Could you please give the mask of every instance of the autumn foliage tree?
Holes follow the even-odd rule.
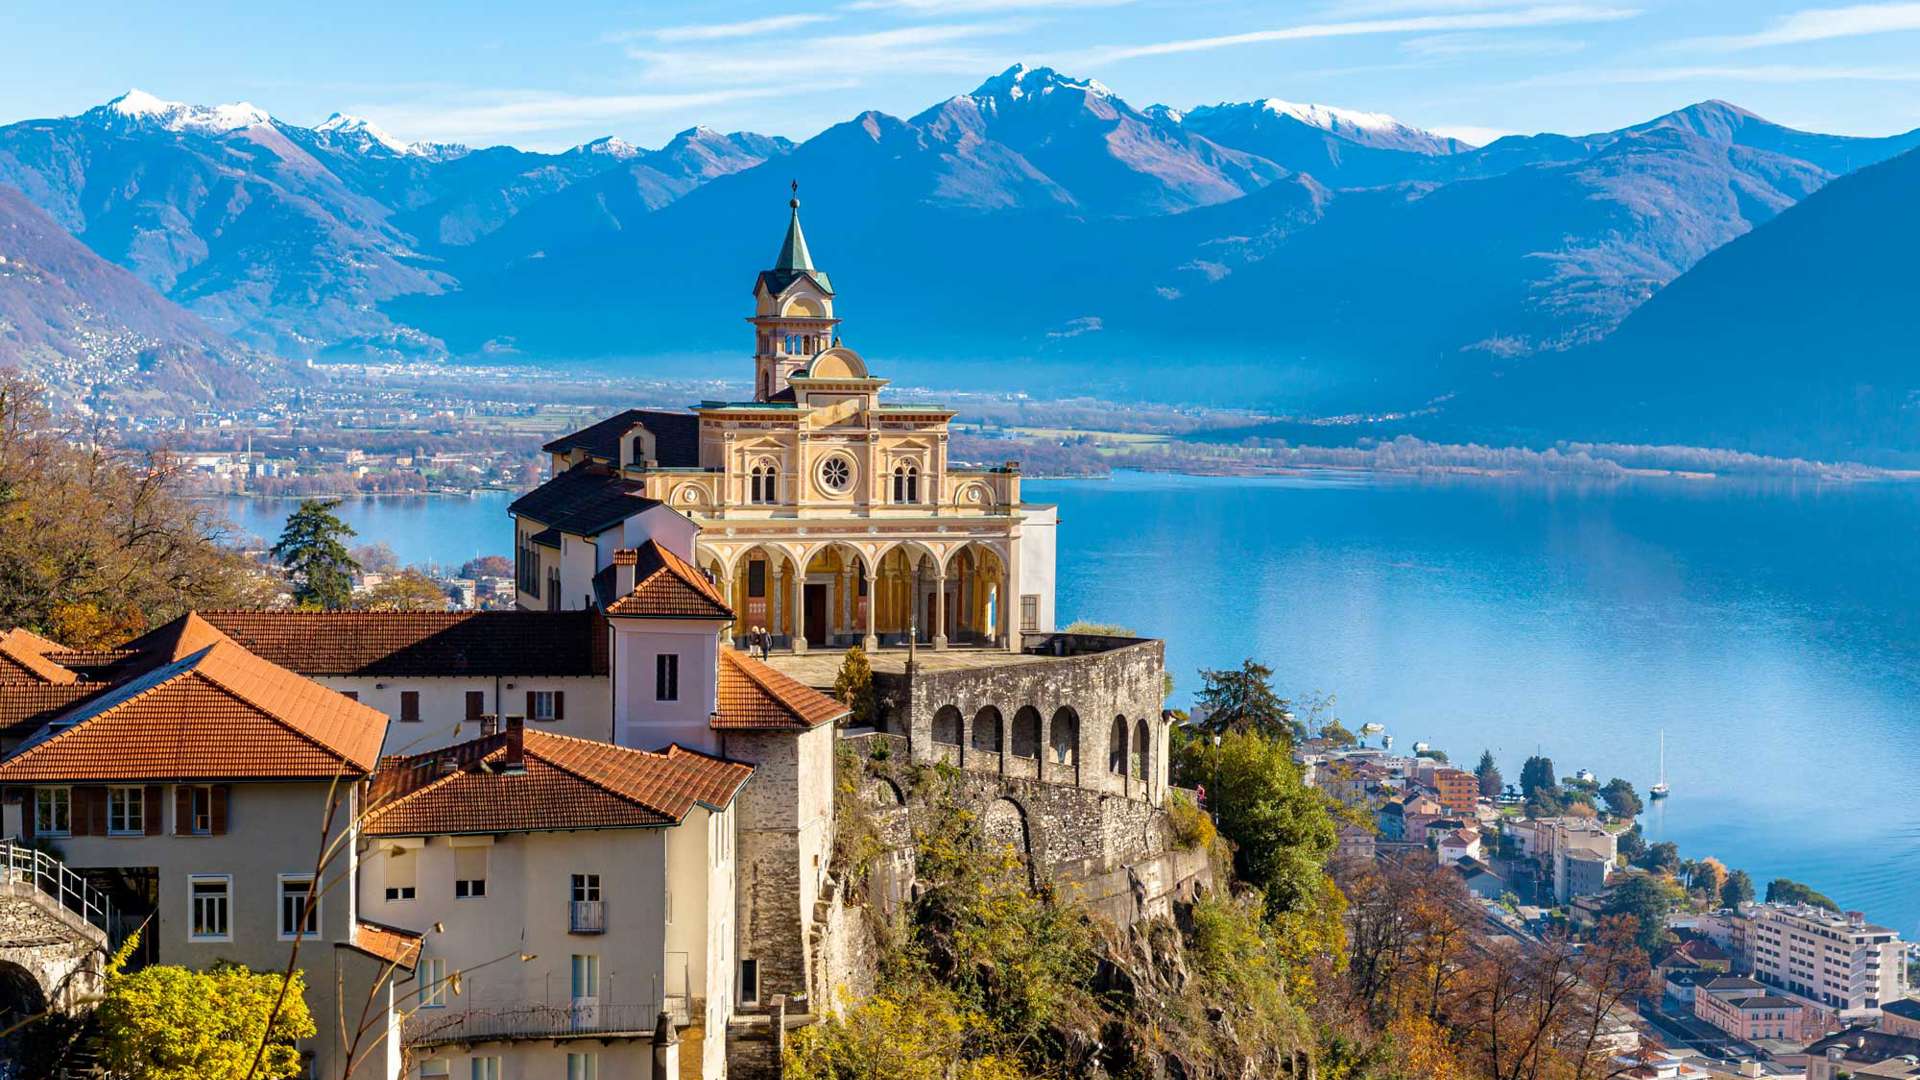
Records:
[[[284,1004],[274,1008],[282,985],[278,973],[257,973],[237,965],[218,965],[201,971],[159,963],[128,974],[122,968],[135,943],[132,938],[114,959],[97,1012],[104,1063],[111,1074],[151,1080],[241,1080],[249,1075],[264,1080],[285,1080],[302,1074],[304,1066],[294,1040],[315,1036],[317,1028],[305,1002],[302,975],[296,971]],[[265,1038],[266,1051],[254,1069],[255,1050]]]
[[[0,370],[0,628],[21,625],[76,649],[110,645],[194,607],[253,605],[271,596],[270,584],[257,568],[229,546],[227,524],[204,505],[186,497],[182,463],[162,451],[135,453],[115,448],[108,432],[67,427],[48,410],[43,388],[15,370]]]

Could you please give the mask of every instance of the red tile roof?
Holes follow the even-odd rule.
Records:
[[[376,676],[603,676],[607,674],[607,634],[603,620],[596,611],[324,612],[241,610],[202,612],[203,619],[258,656],[302,674]]]
[[[398,968],[411,972],[415,969],[422,949],[423,934],[362,920],[357,922],[353,931],[350,947]]]
[[[365,775],[374,768],[388,721],[384,715],[247,652],[191,614],[144,638],[141,654],[158,662],[51,718],[46,732],[22,745],[0,763],[0,782],[61,780],[286,779]],[[173,655],[194,645],[197,651]]]
[[[109,688],[109,683],[79,682],[64,685],[33,682],[16,683],[0,683],[0,738],[16,740],[29,736],[50,720],[82,701]]]
[[[0,682],[25,681],[56,685],[70,685],[78,680],[75,672],[48,658],[50,654],[65,651],[59,645],[23,629],[15,628],[0,634]]]
[[[848,715],[849,710],[840,702],[739,651],[723,647],[719,653],[718,707],[711,726],[717,729],[805,731]]]
[[[732,619],[733,613],[725,599],[703,573],[658,542],[650,539],[638,549],[626,549],[615,552],[614,565],[634,565],[635,585],[629,593],[614,600],[607,608],[609,616]]]
[[[507,769],[509,733],[502,733],[462,743],[440,751],[384,761],[372,780],[365,829],[369,836],[406,836],[662,826],[679,823],[696,806],[725,807],[752,774],[752,767],[672,745],[662,752],[643,751],[590,740],[525,730],[522,770]]]

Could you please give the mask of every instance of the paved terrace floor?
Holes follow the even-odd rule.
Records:
[[[939,651],[922,647],[913,654],[917,668],[921,673],[1047,663],[1058,658],[1051,656],[1007,652],[1002,649],[968,646]],[[844,658],[844,649],[816,648],[802,655],[773,651],[766,660],[769,665],[806,685],[830,689]],[[868,654],[870,665],[876,673],[903,674],[909,653],[905,648],[886,648]]]

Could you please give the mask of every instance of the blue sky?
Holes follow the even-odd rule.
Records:
[[[1131,103],[1186,105],[1272,96],[1391,113],[1410,123],[1481,140],[1499,133],[1615,129],[1704,98],[1725,98],[1785,124],[1823,131],[1878,135],[1920,127],[1920,2],[1821,5],[1807,0],[1269,0],[823,0],[817,3],[444,3],[419,0],[310,4],[76,3],[8,5],[0,30],[0,122],[78,112],[135,86],[165,98],[208,104],[246,99],[293,123],[314,124],[336,110],[362,115],[402,138],[561,149],[607,133],[649,146],[694,123],[803,138],[869,107],[906,116],[1020,60],[1103,81]]]

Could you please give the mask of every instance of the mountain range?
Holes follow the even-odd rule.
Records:
[[[1255,405],[1300,413],[1401,411],[1482,386],[1541,395],[1653,320],[1697,291],[1675,282],[1764,246],[1765,226],[1836,180],[1920,147],[1920,131],[1878,140],[1795,131],[1715,100],[1610,133],[1512,136],[1478,148],[1368,112],[1270,99],[1187,108],[1133,106],[1097,82],[1019,65],[908,118],[865,112],[803,141],[693,127],[651,151],[609,137],[560,153],[400,142],[365,119],[336,115],[311,129],[285,123],[250,105],[191,106],[133,92],[76,116],[0,126],[0,179],[98,257],[125,270],[180,318],[182,348],[213,342],[295,358],[481,357],[588,361],[649,375],[704,360],[716,375],[736,376],[745,288],[779,243],[788,179],[798,177],[812,249],[840,286],[849,339],[899,378],[961,388],[1010,385]]]

